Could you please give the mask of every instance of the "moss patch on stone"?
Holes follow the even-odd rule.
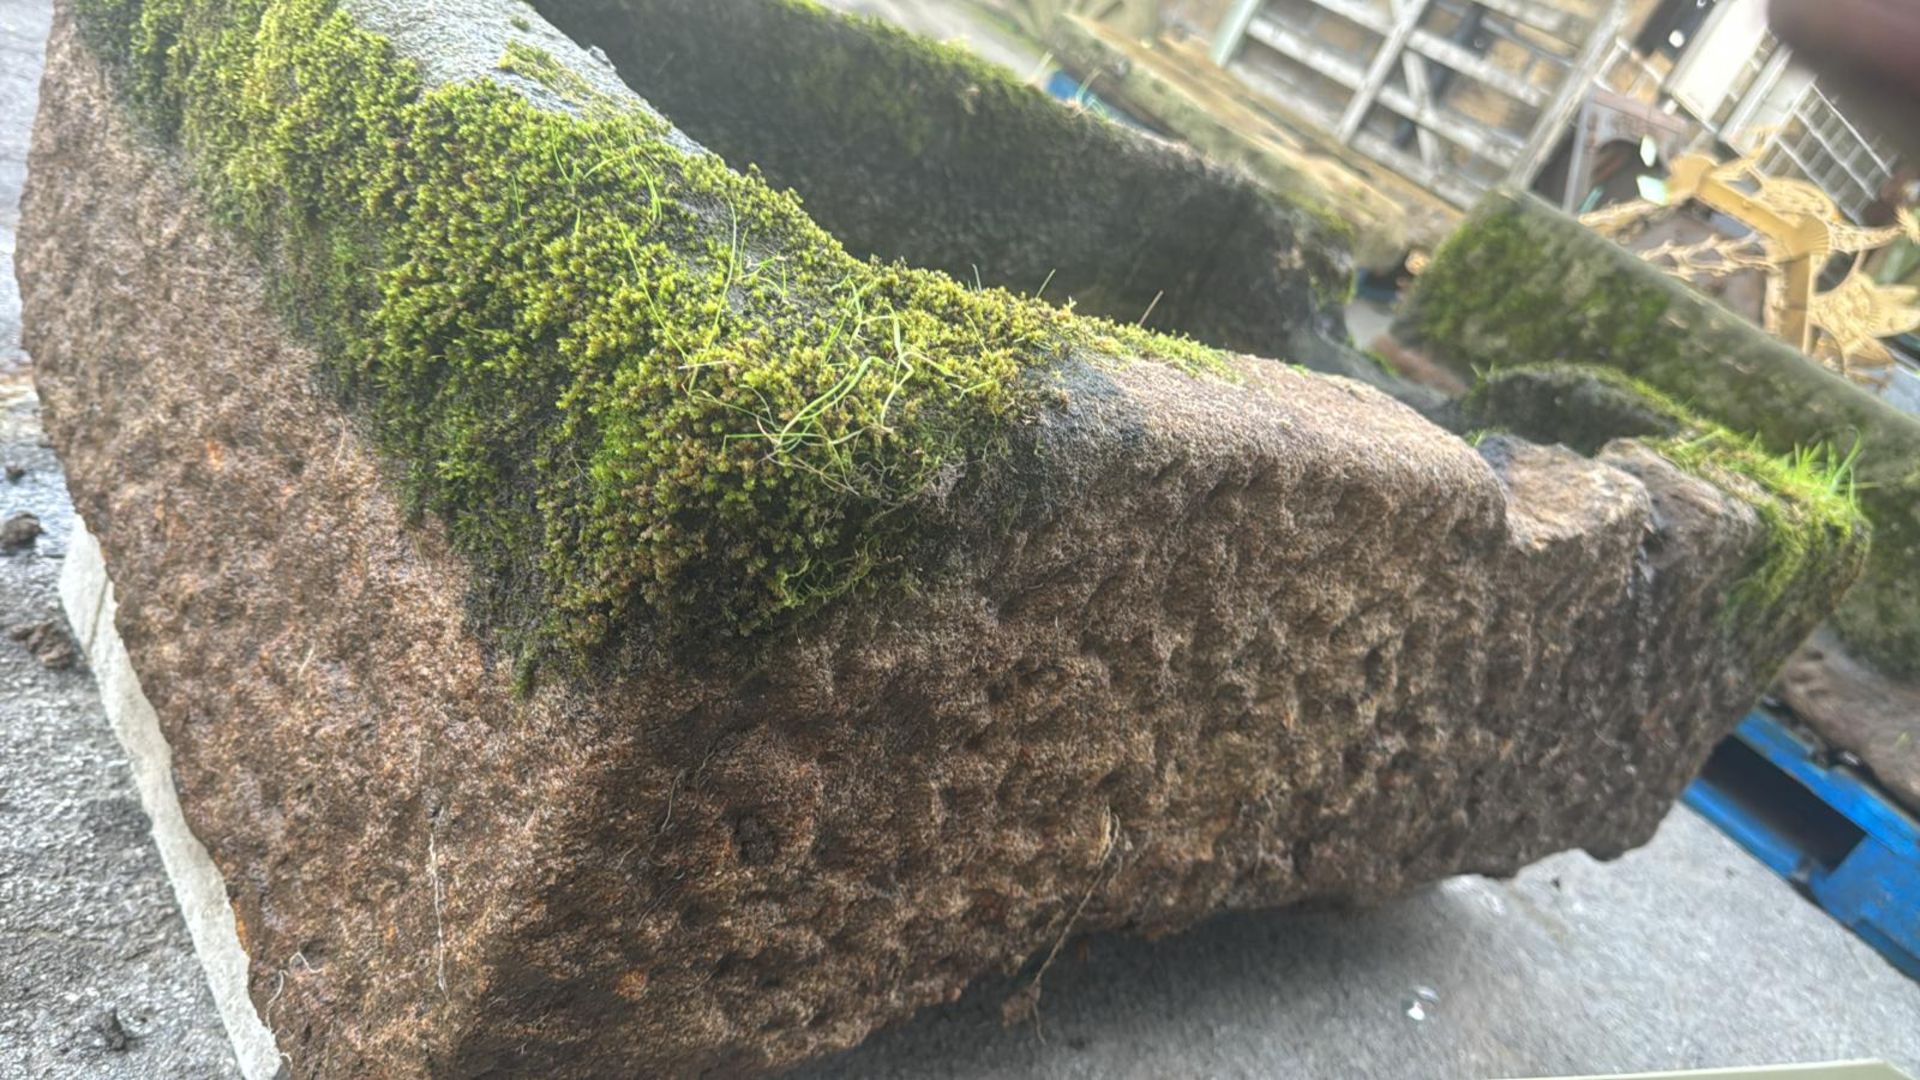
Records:
[[[855,252],[945,271],[965,283],[980,281],[1126,323],[1179,331],[1214,345],[1265,357],[1288,353],[1294,333],[1317,332],[1344,341],[1341,307],[1350,290],[1347,228],[1310,202],[1277,195],[1245,175],[1062,103],[959,47],[918,37],[876,19],[841,15],[808,0],[539,0],[533,5],[576,41],[603,47],[629,85],[689,134],[739,167],[753,164],[774,186],[798,191],[812,216]]]
[[[1872,552],[1862,584],[1848,595],[1833,620],[1848,644],[1891,674],[1920,678],[1920,467],[1920,419],[1893,409],[1688,287],[1530,197],[1506,193],[1490,196],[1435,255],[1396,327],[1396,335],[1463,375],[1547,362],[1570,362],[1616,369],[1734,432],[1750,435],[1775,455],[1815,454],[1853,459],[1859,505],[1873,526]]]
[[[670,635],[751,636],[853,590],[901,586],[946,524],[935,519],[940,497],[1002,447],[1008,426],[1035,408],[1044,369],[1070,355],[1157,357],[1193,370],[1225,370],[1222,357],[1196,345],[1074,317],[1044,304],[928,272],[855,260],[787,196],[675,143],[651,113],[606,103],[570,112],[543,109],[494,80],[428,87],[415,66],[326,0],[77,0],[89,44],[119,69],[126,94],[159,134],[180,144],[214,207],[267,258],[286,310],[323,349],[327,379],[368,418],[419,508],[443,515],[455,546],[480,564],[486,617],[523,654],[590,656]],[[577,74],[532,48],[506,52],[501,65],[568,97]]]
[[[1822,448],[1800,450],[1786,456],[1773,454],[1753,439],[1704,422],[1699,429],[1664,439],[1649,440],[1649,445],[1673,463],[1754,507],[1767,531],[1765,550],[1730,599],[1730,614],[1765,613],[1795,601],[1808,582],[1856,579],[1870,550],[1857,500],[1852,459]]]
[[[580,105],[591,103],[599,96],[588,82],[576,72],[560,63],[550,52],[520,41],[513,41],[507,45],[497,66],[500,71],[519,75],[535,82],[571,104]]]

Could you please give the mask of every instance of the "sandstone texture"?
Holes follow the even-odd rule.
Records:
[[[296,1077],[746,1076],[834,1050],[1086,931],[1174,932],[1221,910],[1372,900],[1460,871],[1502,874],[1570,846],[1608,858],[1646,841],[1686,782],[1858,568],[1850,557],[1797,568],[1772,605],[1730,619],[1729,608],[1778,547],[1776,496],[1618,441],[1591,459],[1496,436],[1473,448],[1373,390],[1238,356],[1181,365],[1121,356],[1144,339],[1072,330],[1035,391],[993,429],[997,453],[968,456],[966,477],[896,513],[939,526],[903,550],[929,560],[893,587],[858,590],[735,637],[648,636],[642,615],[581,666],[549,657],[530,678],[521,641],[500,624],[503,571],[456,508],[420,508],[389,416],[327,376],[336,342],[301,325],[298,247],[247,229],[205,179],[206,144],[173,145],[124,106],[129,74],[101,61],[66,9],[56,17],[19,252],[28,346],[78,510],[98,537],[121,600],[116,622],[171,746],[181,806],[222,872],[251,964],[251,995]],[[452,80],[479,78],[435,49],[500,56],[498,32],[550,33],[511,5],[468,0],[411,11],[358,2],[345,10]],[[606,76],[584,53],[555,45],[541,108],[591,122],[576,90]],[[481,305],[473,294],[446,299],[445,343]],[[545,578],[524,566],[511,588],[535,592]],[[597,108],[641,105],[596,89]]]

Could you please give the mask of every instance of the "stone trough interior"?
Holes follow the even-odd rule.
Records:
[[[1463,870],[1502,874],[1569,846],[1610,857],[1646,840],[1686,780],[1859,567],[1855,522],[1743,457],[1615,441],[1588,458],[1496,435],[1472,446],[1367,387],[1090,320],[948,276],[858,262],[791,204],[699,151],[698,138],[783,168],[843,236],[868,212],[891,224],[854,248],[936,267],[983,252],[1024,292],[1051,268],[1127,313],[1149,285],[1202,337],[1215,267],[1177,231],[1114,241],[1154,175],[1183,198],[1229,177],[1061,112],[1082,143],[1049,175],[1130,177],[1116,195],[1049,209],[1062,190],[999,168],[997,197],[944,224],[882,140],[865,188],[768,134],[730,136],[725,116],[675,131],[597,59],[514,1],[74,0],[57,14],[20,238],[25,320],[53,438],[114,587],[114,625],[170,759],[180,813],[223,881],[248,1000],[296,1076],[751,1075],[835,1050],[1089,930],[1170,933],[1223,910],[1371,900]],[[1315,320],[1339,246],[1301,229],[1242,252],[1284,287],[1269,341]],[[704,26],[706,6],[637,4],[594,26],[635,83],[670,99],[673,66],[620,41],[637,26]],[[820,56],[912,49],[894,35],[773,0],[738,9],[813,21]],[[757,101],[796,133],[833,121],[770,89]],[[1035,108],[997,83],[974,99],[944,83],[949,108]],[[1099,244],[1115,243],[1155,274],[1112,273]],[[961,141],[911,158],[921,164],[990,153]],[[728,421],[766,398],[788,401],[744,430]],[[1729,619],[1759,581],[1770,605]],[[1080,224],[1042,245],[1053,212]]]
[[[857,254],[898,260],[1063,303],[1086,313],[1186,334],[1213,345],[1263,356],[1292,356],[1292,340],[1310,333],[1345,340],[1342,306],[1350,284],[1344,225],[1317,207],[1290,204],[1238,172],[1212,165],[1192,152],[1057,103],[959,49],[922,40],[874,20],[831,17],[805,3],[714,4],[700,0],[542,0],[533,6],[582,45],[601,47],[633,90],[737,168],[757,167],[774,186],[798,190],[810,214]]]

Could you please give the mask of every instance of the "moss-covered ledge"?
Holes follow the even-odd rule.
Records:
[[[774,186],[798,191],[812,216],[853,252],[944,271],[965,283],[980,281],[1126,323],[1180,332],[1213,345],[1261,356],[1292,358],[1292,339],[1306,333],[1346,339],[1342,307],[1350,292],[1350,224],[1326,210],[1331,201],[1303,184],[1286,195],[1181,147],[1066,106],[999,66],[868,17],[843,16],[809,0],[537,0],[532,5],[575,40],[603,48],[632,87],[694,137],[739,168],[757,166]]]
[[[1834,618],[1847,643],[1894,675],[1920,677],[1920,419],[1893,409],[1703,296],[1531,197],[1504,192],[1488,197],[1436,255],[1396,327],[1396,335],[1465,376],[1519,365],[1565,361],[1616,368],[1733,431],[1750,433],[1777,455],[1811,452],[1853,457],[1859,504],[1874,528],[1868,573]]]
[[[1659,392],[1616,369],[1569,363],[1541,363],[1503,367],[1484,372],[1460,403],[1461,422],[1468,431],[1506,431],[1543,445],[1562,444],[1588,457],[1610,442],[1621,437],[1648,440],[1669,439],[1699,428],[1700,419]]]
[[[285,311],[325,348],[328,378],[367,415],[418,507],[444,516],[455,544],[484,569],[486,614],[523,652],[544,641],[586,655],[638,634],[749,635],[853,590],[902,588],[954,524],[940,513],[956,486],[979,482],[1014,426],[1049,394],[1045,371],[1068,359],[1152,358],[1194,369],[1224,370],[1224,358],[1194,344],[1074,316],[1044,303],[925,271],[856,260],[784,195],[693,145],[566,38],[499,5],[470,5],[460,41],[412,51],[435,59],[429,71],[394,48],[420,25],[403,5],[353,0],[76,0],[83,33],[121,76],[137,115],[185,150],[201,187],[228,222],[274,264]]]

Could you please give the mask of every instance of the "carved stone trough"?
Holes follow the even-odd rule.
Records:
[[[1239,178],[1045,100],[956,54],[784,0],[736,4],[753,31],[814,35],[786,73],[751,73],[793,145],[768,173],[809,192],[839,231],[878,221],[851,255],[792,200],[672,127],[584,45],[645,65],[624,43],[683,32],[705,4],[542,3],[573,40],[513,0],[68,0],[57,14],[20,238],[27,340],[76,503],[95,539],[77,546],[68,598],[125,735],[248,1073],[313,1077],[748,1075],[839,1049],[1085,931],[1173,932],[1223,910],[1377,899],[1452,873],[1503,874],[1570,846],[1610,858],[1646,840],[1694,770],[1857,570],[1863,538],[1844,509],[1784,484],[1748,451],[1615,442],[1591,458],[1495,435],[1471,446],[1374,389],[1131,326],[1156,294],[1166,323],[1231,347],[1306,348],[1337,311],[1344,256],[1321,216],[1254,197]],[[840,128],[816,111],[850,93],[860,64],[885,68],[900,118],[921,128]],[[864,188],[811,159],[855,159],[883,136],[955,200],[873,163]],[[989,128],[954,133],[976,115],[996,120],[1004,157],[979,167]],[[655,60],[636,85],[712,78]],[[826,80],[814,104],[781,96],[811,74]],[[1126,324],[1068,314],[1070,295]]]

